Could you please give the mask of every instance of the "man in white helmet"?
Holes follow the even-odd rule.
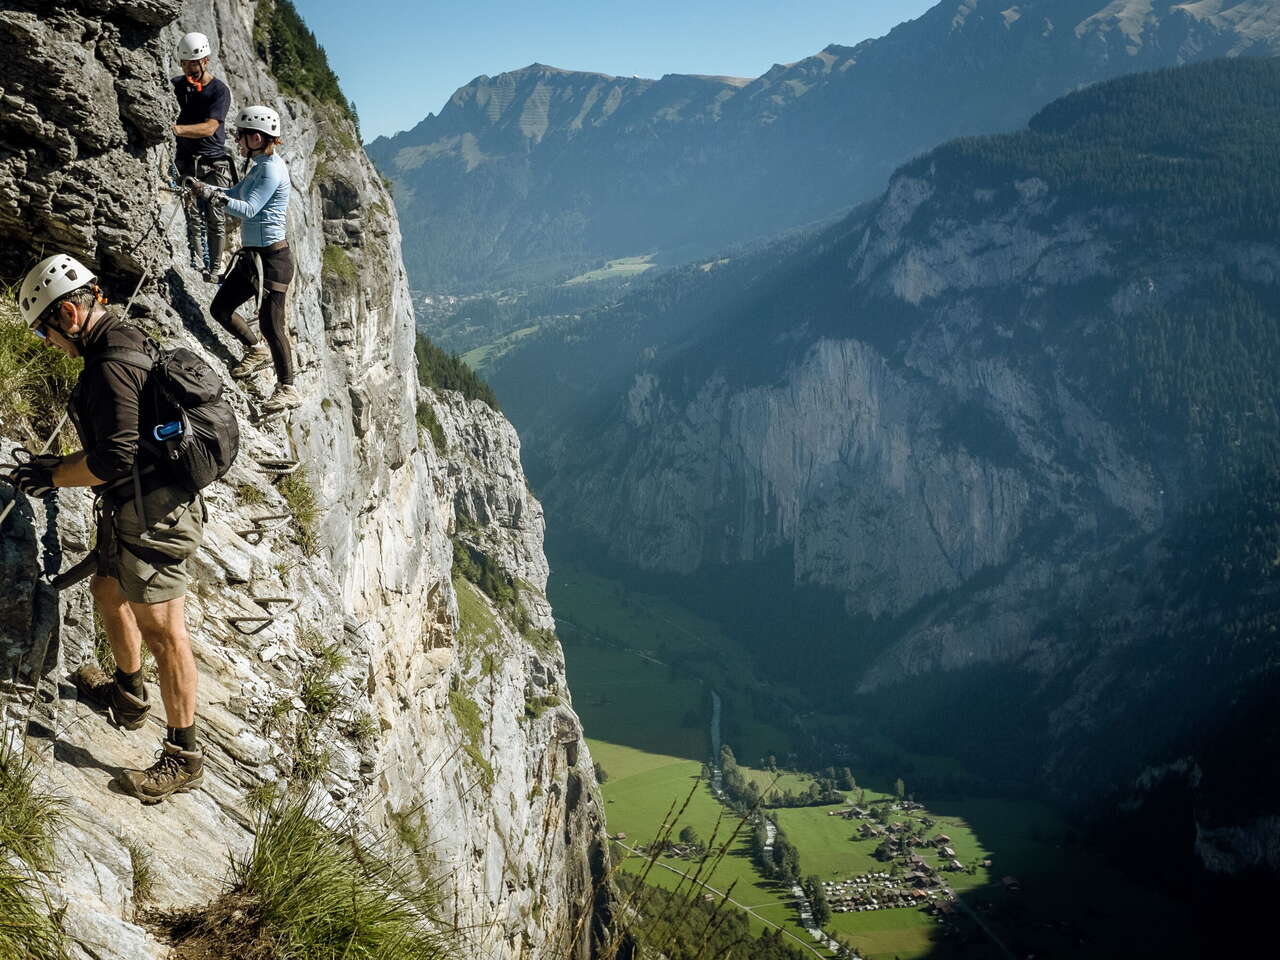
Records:
[[[223,205],[230,214],[241,219],[242,247],[210,307],[211,315],[246,347],[242,361],[230,373],[235,378],[249,378],[268,364],[274,364],[277,388],[261,409],[266,414],[279,413],[299,405],[301,401],[294,384],[295,370],[286,314],[288,289],[294,274],[294,263],[286,237],[291,178],[284,160],[274,151],[281,138],[281,120],[275,110],[257,104],[240,110],[236,120],[236,139],[241,155],[251,163],[243,179],[228,190],[193,181],[189,187],[213,205]],[[257,297],[259,335],[235,312],[243,303]]]
[[[61,487],[91,487],[95,494],[97,571],[90,586],[117,665],[114,677],[107,677],[97,664],[82,666],[72,677],[83,698],[108,715],[112,723],[129,731],[142,726],[151,708],[142,677],[141,643],[145,640],[156,661],[168,728],[156,763],[149,768],[124,772],[120,779],[143,803],[154,803],[200,784],[204,754],[196,743],[196,668],[185,623],[186,561],[199,547],[203,533],[203,504],[196,495],[178,485],[141,440],[151,433],[155,395],[147,391],[148,372],[127,359],[147,350],[147,335],[106,306],[93,273],[69,255],[55,255],[44,260],[29,272],[19,288],[18,307],[32,332],[71,358],[82,358],[85,365],[72,392],[69,411],[83,448],[70,456],[36,456],[13,472],[12,482],[30,496],[46,496]]]
[[[171,80],[179,106],[179,114],[173,129],[177,141],[175,161],[180,177],[187,177],[220,187],[230,186],[234,181],[233,161],[226,148],[225,122],[231,100],[231,93],[227,84],[209,73],[210,43],[205,34],[192,32],[184,35],[178,43],[176,54],[184,72]],[[189,203],[186,209],[189,241],[193,267],[202,271],[210,281],[222,273],[225,244],[225,218],[221,209],[202,201]],[[207,240],[207,255],[201,240],[202,226]]]

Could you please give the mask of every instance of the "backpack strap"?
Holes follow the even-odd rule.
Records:
[[[149,372],[154,367],[154,360],[148,353],[125,347],[109,348],[86,359],[86,367],[96,365],[107,360],[116,360]]]
[[[91,365],[96,365],[108,360],[117,360],[140,369],[148,373],[153,369],[155,361],[150,353],[125,347],[116,347],[107,349],[86,359],[86,369]],[[148,528],[144,508],[138,459],[136,455],[131,470],[136,514],[144,531]],[[155,349],[154,343],[149,337],[145,342],[149,351]],[[138,446],[141,452],[145,443],[145,438],[140,435]]]

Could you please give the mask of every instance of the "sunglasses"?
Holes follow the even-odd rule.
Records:
[[[42,317],[35,320],[28,326],[31,332],[41,339],[46,339],[47,336],[45,319]]]

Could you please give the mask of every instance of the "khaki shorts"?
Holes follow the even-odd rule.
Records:
[[[185,596],[188,584],[186,561],[200,546],[203,534],[203,504],[197,496],[178,487],[164,485],[143,495],[143,508],[148,527],[142,529],[133,497],[120,504],[113,514],[107,512],[99,523],[96,550],[98,558],[98,575],[116,579],[129,602],[155,604]]]

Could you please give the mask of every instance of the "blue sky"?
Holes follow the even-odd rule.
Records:
[[[438,113],[454,90],[481,74],[492,75],[538,62],[568,69],[656,77],[670,72],[758,76],[775,63],[796,61],[833,42],[850,45],[885,33],[898,23],[918,16],[938,0],[799,0],[793,3],[759,0],[647,0],[624,4],[585,0],[311,0],[293,2],[325,48],[348,96],[356,102],[366,140],[412,127],[430,112]]]

